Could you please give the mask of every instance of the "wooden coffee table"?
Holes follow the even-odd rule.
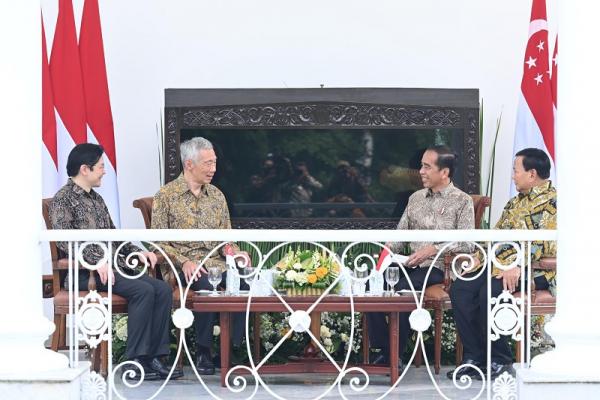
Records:
[[[362,368],[369,374],[389,374],[392,384],[399,378],[398,361],[398,318],[400,312],[412,312],[416,307],[413,296],[405,296],[387,297],[354,297],[354,312],[383,312],[389,314],[390,360],[390,366],[378,366],[367,364],[352,365]],[[318,315],[322,312],[351,312],[351,299],[345,296],[329,295],[316,304],[318,297],[291,297],[283,296],[280,300],[278,296],[260,297],[251,297],[250,312],[277,312],[310,311],[312,332],[315,337],[319,339],[318,326],[314,321],[319,321]],[[225,386],[226,377],[230,368],[230,357],[231,313],[246,312],[248,305],[248,296],[221,296],[215,297],[194,293],[191,297],[193,311],[202,312],[220,312],[220,320],[221,385]],[[334,364],[323,358],[315,358],[309,361],[305,358],[298,362],[289,362],[285,364],[267,365],[254,359],[255,366],[259,366],[260,373],[265,374],[312,373],[339,373],[343,363]],[[248,373],[245,369],[239,369],[239,374]],[[355,321],[355,326],[361,321]],[[317,331],[313,330],[317,325]]]

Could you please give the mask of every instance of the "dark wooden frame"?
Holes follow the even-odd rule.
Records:
[[[180,161],[179,146],[182,129],[233,128],[357,128],[370,129],[385,128],[408,129],[430,129],[434,128],[459,129],[463,130],[463,160],[463,190],[471,194],[478,194],[480,178],[479,141],[479,89],[417,89],[395,88],[333,88],[305,89],[165,89],[165,131],[164,143],[165,181],[170,182],[180,174]],[[236,228],[289,228],[291,223],[299,228],[318,229],[325,226],[331,229],[368,228],[393,229],[397,223],[396,219],[369,220],[351,220],[324,221],[307,219],[297,220],[248,220],[240,218],[232,221]]]

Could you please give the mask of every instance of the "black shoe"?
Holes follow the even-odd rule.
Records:
[[[492,381],[494,380],[505,372],[507,372],[512,376],[514,377],[516,373],[512,365],[513,364],[502,364],[494,362],[492,362],[490,366],[490,377]]]
[[[173,367],[172,366],[168,366],[162,363],[160,359],[154,356],[148,363],[149,367],[153,370],[157,372],[163,379],[168,377],[170,372]],[[183,372],[180,368],[175,368],[171,374],[170,379],[175,379],[179,378],[183,376]]]
[[[144,374],[144,381],[151,381],[160,380],[161,378],[159,373],[151,368],[146,361],[136,358],[130,361],[138,362],[142,367]],[[123,373],[126,379],[136,381],[140,379],[140,370],[138,366],[133,364],[126,364],[123,369]]]
[[[197,372],[202,375],[214,375],[215,371],[215,367],[213,362],[208,354],[201,353],[197,358],[195,364]]]
[[[472,360],[465,360],[461,365],[455,369],[450,371],[446,374],[447,378],[452,380],[454,377],[454,373],[456,370],[456,380],[459,380],[461,377],[466,376],[470,377],[474,379],[481,380],[482,378],[481,374],[485,376],[486,372],[485,367],[481,365],[478,361]],[[466,364],[470,364],[475,366],[479,368],[482,372],[470,366],[462,366]]]

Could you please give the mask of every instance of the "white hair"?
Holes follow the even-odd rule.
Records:
[[[198,153],[202,150],[212,150],[213,146],[211,142],[206,139],[202,137],[195,137],[180,144],[180,153],[182,164],[185,164],[186,160],[191,160],[195,164],[198,160],[197,161]]]

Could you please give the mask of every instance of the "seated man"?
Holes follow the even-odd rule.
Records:
[[[172,291],[167,283],[144,275],[136,279],[127,279],[119,274],[114,274],[110,260],[97,269],[100,281],[96,288],[100,291],[107,291],[109,273],[113,286],[113,292],[127,299],[128,305],[128,336],[126,352],[127,359],[139,362],[145,370],[145,380],[156,380],[168,376],[170,368],[164,365],[159,358],[169,354],[169,325],[172,303]],[[86,143],[75,146],[68,156],[67,171],[70,179],[55,195],[50,205],[49,213],[52,229],[111,229],[115,228],[103,198],[92,188],[100,186],[104,171],[103,149],[100,145]],[[120,252],[118,268],[122,271],[131,270],[123,263],[124,257],[133,252],[140,252],[153,269],[157,259],[153,252],[145,252],[128,242]],[[92,266],[98,264],[105,256],[98,245],[88,245],[83,252],[83,259]],[[82,269],[79,273],[78,290],[87,291],[90,270]],[[68,243],[60,242],[56,245],[64,254],[68,254]],[[176,369],[170,377],[175,378],[183,375],[182,371]],[[113,242],[113,253],[117,250],[119,243]]]
[[[221,191],[210,183],[216,171],[217,158],[211,143],[204,138],[196,137],[181,144],[180,150],[183,169],[183,173],[176,179],[162,187],[154,197],[152,215],[152,229],[231,229],[230,217],[225,197]],[[226,264],[223,257],[227,252],[238,252],[234,245],[229,244],[221,248],[221,253],[216,252],[199,268],[200,262],[219,244],[214,242],[162,242],[161,247],[170,257],[176,267],[180,268],[186,283],[192,281],[191,290],[211,289],[208,279],[207,268],[211,266],[219,266],[223,272],[222,283],[226,282]],[[199,374],[213,375],[215,370],[211,355],[211,347],[213,339],[213,327],[216,314],[212,312],[196,313],[194,319],[197,345],[196,368]],[[232,340],[235,347],[240,345],[243,333],[244,313],[235,313],[233,317]],[[247,289],[248,285],[241,281],[241,288]]]
[[[434,146],[427,149],[423,155],[419,172],[424,188],[411,195],[406,208],[396,229],[474,229],[474,214],[472,198],[454,186],[451,180],[455,168],[456,156],[450,149],[444,146]],[[446,243],[411,242],[410,246],[411,254],[405,265],[407,274],[415,290],[423,290],[429,286],[443,282],[443,254],[433,266],[433,259]],[[372,347],[382,349],[381,353],[372,363],[377,364],[389,364],[389,333],[384,313],[367,313],[370,343]],[[410,332],[409,313],[399,313],[399,356],[401,357],[406,346]],[[465,244],[457,243],[448,247],[445,251],[464,252],[471,252],[471,247]],[[396,290],[410,289],[409,281],[401,270],[399,282],[395,286]],[[403,246],[399,243],[387,244],[393,252],[397,253]],[[427,281],[425,281],[429,268],[431,270]]]
[[[545,152],[539,149],[529,148],[518,152],[514,161],[513,180],[519,194],[511,199],[506,205],[495,229],[556,229],[556,191],[549,180],[551,164]],[[488,305],[488,296],[487,273],[483,272],[475,280],[456,279],[452,285],[450,293],[456,326],[464,347],[463,364],[473,364],[486,373],[487,343],[489,335],[487,331]],[[504,290],[512,293],[521,290],[521,265],[505,271],[493,267],[491,284],[491,296],[496,297]],[[491,378],[494,379],[505,371],[512,372],[512,353],[505,336],[501,335],[491,345]],[[554,257],[556,253],[556,242],[539,242],[531,243],[531,261],[536,261],[543,257]],[[554,271],[532,271],[536,289],[554,289]],[[496,255],[497,260],[503,265],[510,265],[515,259],[517,251],[514,247],[507,245],[499,248]],[[473,367],[458,368],[457,379],[465,375],[480,379],[480,375]],[[468,279],[480,273],[478,265],[475,270],[469,271],[462,276]],[[454,371],[449,371],[447,377],[453,379]],[[479,262],[484,258],[478,254]]]

